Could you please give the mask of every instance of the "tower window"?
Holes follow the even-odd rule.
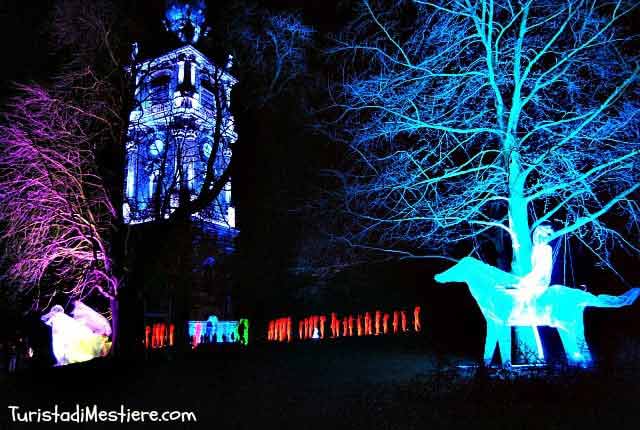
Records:
[[[201,87],[212,93],[214,92],[214,87],[209,77],[208,76],[202,79],[201,80]]]

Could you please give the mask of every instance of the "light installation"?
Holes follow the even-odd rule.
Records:
[[[484,363],[490,366],[495,347],[499,348],[502,365],[508,367],[511,363],[511,326],[547,326],[557,328],[562,342],[568,363],[576,366],[587,367],[592,364],[592,357],[585,338],[584,331],[583,313],[586,306],[616,308],[632,304],[640,294],[640,288],[632,288],[620,296],[606,295],[594,295],[585,291],[560,285],[553,285],[547,288],[541,288],[535,293],[521,291],[523,287],[521,278],[489,265],[471,257],[465,257],[452,267],[434,277],[439,283],[462,282],[467,284],[471,294],[476,301],[486,321],[487,327],[484,352]]]
[[[109,338],[111,331],[110,323],[101,315],[80,301],[75,301],[72,313],[73,317],[65,314],[63,306],[56,305],[46,314],[41,317],[42,321],[52,329],[52,349],[58,366],[87,361],[100,356],[106,356],[112,347]]]
[[[379,310],[372,312],[344,315],[340,318],[337,313],[333,312],[328,317],[324,315],[312,315],[299,319],[297,327],[298,340],[337,338],[344,337],[377,336],[410,332],[407,311],[403,310],[395,310],[392,314]],[[268,321],[267,327],[267,340],[273,342],[284,342],[288,343],[292,341],[292,333],[293,321],[292,317],[282,317]],[[412,313],[413,319],[413,331],[418,332],[422,331],[421,316],[421,306],[415,306]],[[389,324],[393,313],[393,325]]]
[[[292,338],[291,332],[292,330],[292,319],[289,317],[285,318],[281,318],[273,320],[268,323],[268,330],[267,339],[270,341],[286,342],[290,342]],[[304,329],[303,321],[300,321],[299,332],[299,336],[301,336]]]
[[[155,324],[145,326],[145,341],[144,339],[145,349],[159,349],[167,347],[174,346],[174,342],[175,328],[174,324],[158,323],[153,323]]]
[[[188,333],[190,340],[191,347],[194,349],[203,344],[240,343],[244,345],[248,345],[249,339],[249,320],[245,318],[235,321],[227,321],[219,320],[216,316],[212,315],[205,321],[188,321]]]

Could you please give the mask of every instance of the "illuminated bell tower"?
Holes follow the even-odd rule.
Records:
[[[137,44],[135,48],[132,71],[135,75],[135,98],[128,129],[123,214],[126,224],[137,224],[169,218],[176,209],[197,199],[205,186],[211,186],[227,170],[232,154],[232,145],[237,138],[230,109],[230,92],[236,80],[230,73],[232,57],[222,66],[215,64],[194,46],[203,33],[206,6],[203,0],[190,1],[168,0],[164,21],[166,28],[177,36],[180,46],[161,55],[141,60],[137,58]],[[217,231],[217,235],[235,237],[235,210],[231,200],[231,181],[229,180],[215,200],[192,215],[193,219],[200,221]]]

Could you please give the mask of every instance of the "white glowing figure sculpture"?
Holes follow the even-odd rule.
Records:
[[[594,295],[585,291],[558,285],[543,288],[536,283],[532,291],[527,290],[528,277],[520,278],[470,257],[465,257],[449,269],[435,276],[435,280],[442,283],[455,282],[463,282],[467,284],[482,313],[486,320],[487,328],[484,353],[485,364],[490,364],[495,348],[499,347],[503,366],[510,366],[511,336],[511,325],[551,326],[558,330],[569,364],[585,367],[592,365],[592,358],[584,334],[583,312],[586,306],[601,307],[620,307],[632,304],[640,294],[640,288],[634,288],[619,296],[603,295]],[[540,254],[548,251],[540,248]]]
[[[111,336],[112,331],[109,321],[102,315],[80,301],[75,301],[73,310],[71,314],[74,320],[82,323],[92,330],[93,333],[108,337]]]
[[[105,319],[92,309],[78,301],[75,305],[73,314],[78,315],[77,319],[65,314],[61,305],[54,306],[50,312],[42,316],[41,320],[52,328],[52,343],[53,351],[58,366],[87,361],[97,357],[104,356],[108,353],[111,345],[107,333],[111,334],[111,328],[104,325]]]

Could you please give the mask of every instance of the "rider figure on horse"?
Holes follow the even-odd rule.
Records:
[[[532,302],[540,296],[550,285],[553,262],[553,251],[548,242],[549,238],[552,234],[553,230],[551,226],[544,224],[535,229],[532,236],[533,246],[531,261],[532,271],[521,278],[519,282],[513,286],[517,291],[518,302],[513,314],[516,319],[525,318],[529,313],[533,312]]]

